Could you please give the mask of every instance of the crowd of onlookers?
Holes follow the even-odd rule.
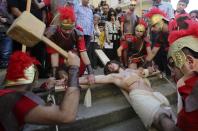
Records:
[[[82,0],[82,4],[77,5],[73,5],[72,1],[67,1],[59,0],[54,2],[53,0],[32,0],[31,11],[36,17],[46,23],[47,27],[50,26],[52,20],[56,13],[55,11],[59,5],[69,4],[74,6],[76,17],[76,25],[80,25],[83,30],[85,42],[89,58],[91,62],[92,67],[96,69],[98,65],[101,65],[100,62],[95,54],[94,49],[98,48],[102,49],[111,60],[115,59],[120,61],[121,57],[117,52],[121,42],[124,38],[124,34],[129,33],[133,35],[137,35],[135,32],[135,28],[138,24],[139,20],[143,18],[146,22],[147,21],[144,16],[140,17],[135,14],[136,3],[132,3],[128,5],[128,10],[124,11],[121,7],[113,8],[110,7],[105,0],[101,0],[98,7],[90,6],[88,0]],[[6,35],[7,30],[14,20],[16,18],[26,9],[26,0],[0,0],[0,68],[6,68],[8,63],[9,57],[12,52],[16,50],[21,50],[21,44],[19,44]],[[39,60],[41,64],[39,67],[40,77],[48,77],[50,73],[51,64],[49,61],[49,56],[44,43],[41,42],[34,47],[29,49],[28,48],[28,52]],[[154,6],[164,11],[167,15],[169,20],[173,19],[177,15],[186,13],[185,9],[189,3],[182,2],[178,2],[177,9],[174,11],[170,2],[166,2],[159,0],[153,0],[153,6]],[[146,34],[151,42],[151,47],[155,46],[157,34],[147,27]],[[189,14],[193,20],[197,20],[198,14],[198,10],[192,10]],[[165,65],[160,65],[161,58],[155,61],[161,66]],[[123,63],[126,67],[128,62]],[[161,68],[163,71],[162,67],[158,67]]]

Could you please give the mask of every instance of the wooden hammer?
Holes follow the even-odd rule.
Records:
[[[22,44],[26,45],[28,47],[32,47],[38,43],[40,41],[42,41],[55,50],[59,53],[64,57],[67,58],[68,55],[67,52],[58,46],[53,42],[46,37],[44,36],[44,32],[46,27],[45,23],[44,23],[37,18],[28,11],[24,11],[13,23],[8,30],[7,33],[8,36]]]

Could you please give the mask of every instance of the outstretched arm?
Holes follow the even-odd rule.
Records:
[[[25,122],[29,123],[44,124],[54,124],[67,123],[71,122],[75,120],[78,109],[80,94],[80,92],[78,80],[78,74],[80,63],[80,59],[75,55],[70,52],[68,54],[69,73],[68,77],[69,77],[68,87],[65,93],[63,100],[59,106],[58,105],[54,105],[50,106],[39,105],[29,111],[25,117]]]
[[[103,84],[114,83],[113,80],[113,75],[111,74],[107,75],[99,75],[95,76],[95,84]],[[89,84],[87,77],[80,77],[79,80],[80,85],[85,85]]]

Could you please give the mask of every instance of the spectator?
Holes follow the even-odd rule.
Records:
[[[186,14],[185,8],[186,10],[188,3],[189,5],[189,0],[179,0],[177,4],[177,7],[175,12],[175,16],[181,14]]]
[[[153,6],[158,8],[163,11],[163,12],[167,14],[167,19],[169,19],[169,20],[174,18],[174,11],[172,6],[170,2],[165,2],[161,0],[153,0]]]
[[[99,7],[97,7],[95,8],[93,13],[96,14],[101,15],[101,11]]]
[[[13,47],[13,43],[11,38],[6,35],[6,32],[11,24],[12,24],[13,20],[13,17],[8,13],[7,6],[7,1],[5,0],[0,0],[0,69],[2,69],[7,67],[9,58],[12,52]]]
[[[117,18],[116,19],[120,21],[118,22],[121,22],[121,18],[123,14],[122,12],[122,8],[120,7],[118,7],[115,9],[117,14]]]
[[[93,68],[96,69],[98,64],[98,58],[95,53],[95,49],[100,48],[99,45],[99,37],[101,33],[99,29],[98,23],[99,24],[101,18],[98,14],[94,14],[94,30],[93,37],[91,41],[91,45],[89,46],[93,46],[92,49],[93,49],[91,53],[90,60]]]
[[[101,22],[105,23],[107,20],[109,9],[109,5],[108,4],[104,4],[102,7],[101,21]]]
[[[82,4],[77,6],[76,6],[75,10],[76,16],[76,25],[80,26],[81,27],[82,27],[84,35],[85,43],[87,50],[88,56],[91,57],[90,55],[91,50],[93,50],[90,45],[91,38],[93,34],[94,27],[93,20],[93,14],[92,10],[89,6],[88,3],[89,5],[89,0],[82,0]]]
[[[39,77],[44,77],[44,78],[48,77],[47,74],[47,56],[46,47],[44,43],[43,42],[39,42],[39,44],[38,44],[32,48],[28,49],[29,52],[38,59],[41,64],[41,65],[38,66],[39,73]],[[27,0],[7,0],[8,4],[8,7],[12,14],[15,18],[21,15],[24,10],[25,12],[26,8],[26,4]],[[43,19],[42,9],[39,9],[35,3],[35,1],[32,1],[31,6],[31,13],[36,17],[42,21]],[[16,49],[14,50],[21,50],[21,44],[13,44],[19,46],[14,48]],[[39,3],[42,1],[38,0]],[[46,5],[48,4],[46,3],[45,3]]]
[[[198,10],[194,10],[189,13],[192,20],[198,21]]]
[[[105,23],[100,22],[98,25],[99,27],[100,32],[99,39],[99,45],[102,50],[104,48],[105,38]]]
[[[136,0],[132,0],[128,8],[129,9],[128,12],[123,15],[121,19],[121,32],[122,38],[124,38],[124,34],[128,34],[129,33],[133,35],[134,35],[135,31],[135,27],[137,24],[139,18],[138,17],[135,13],[134,11],[137,3]]]
[[[119,21],[116,20],[116,11],[112,9],[110,11],[109,9],[107,20],[109,20],[105,22],[105,29],[106,43],[110,44],[111,43],[113,44],[113,48],[112,49],[110,48],[106,48],[105,51],[106,55],[108,56],[110,60],[117,60],[118,58],[117,54],[117,50],[119,46],[119,43],[118,43],[120,39],[119,36],[120,38],[119,34],[120,26]]]

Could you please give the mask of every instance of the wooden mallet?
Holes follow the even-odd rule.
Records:
[[[44,36],[44,32],[46,27],[45,23],[44,23],[37,18],[28,11],[24,11],[13,23],[9,29],[8,28],[7,34],[13,39],[21,43],[22,44],[26,45],[28,47],[32,47],[36,45],[39,41],[42,41],[55,50],[59,53],[64,57],[67,58],[68,55],[67,52],[58,46],[53,42],[46,37]]]

